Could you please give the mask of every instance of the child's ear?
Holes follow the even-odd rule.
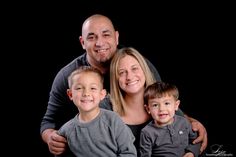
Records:
[[[71,89],[67,89],[67,94],[70,99],[71,101],[72,99],[72,93]]]
[[[102,89],[101,94],[101,99],[102,101],[105,97],[107,93],[106,89]]]
[[[148,114],[150,114],[150,111],[148,105],[144,104],[144,107]]]
[[[179,107],[180,103],[180,100],[177,100],[175,104],[175,111],[177,111]]]

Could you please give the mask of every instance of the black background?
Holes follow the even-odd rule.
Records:
[[[42,142],[39,132],[40,123],[46,109],[49,92],[54,77],[61,68],[83,52],[78,39],[83,21],[89,16],[95,13],[100,13],[110,17],[120,34],[120,45],[132,46],[138,50],[155,65],[164,81],[171,82],[177,85],[180,91],[181,109],[190,116],[195,118],[202,122],[207,129],[209,142],[207,152],[211,154],[211,146],[215,144],[221,145],[226,154],[233,153],[233,148],[235,144],[233,140],[233,134],[235,95],[235,73],[235,60],[233,56],[235,43],[234,26],[235,17],[233,13],[232,4],[213,3],[209,4],[191,4],[171,3],[167,4],[149,3],[132,3],[134,4],[95,1],[90,2],[85,3],[56,3],[52,4],[44,3],[6,4],[7,8],[4,12],[3,33],[6,41],[4,54],[10,58],[8,64],[3,64],[4,76],[13,86],[9,88],[7,103],[7,119],[14,119],[3,122],[3,135],[10,138],[4,141],[6,147],[12,149],[7,153],[28,156],[49,156],[47,145]]]

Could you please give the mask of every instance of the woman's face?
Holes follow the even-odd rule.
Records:
[[[118,79],[120,88],[126,93],[129,94],[135,94],[141,91],[143,92],[145,83],[145,78],[144,73],[138,61],[133,57],[129,55],[127,55],[121,59],[119,64],[118,65]]]

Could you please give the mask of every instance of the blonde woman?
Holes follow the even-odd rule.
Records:
[[[156,81],[161,81],[157,79],[154,72],[148,67],[154,67],[149,65],[151,63],[146,59],[135,49],[131,47],[124,47],[119,50],[114,56],[111,62],[110,69],[110,89],[111,99],[113,111],[117,112],[121,117],[123,121],[127,124],[132,131],[136,139],[134,143],[138,153],[138,156],[140,156],[139,152],[139,148],[140,134],[142,128],[151,121],[151,117],[146,111],[144,104],[144,97],[143,99],[145,88]],[[184,116],[183,112],[179,109],[176,114]],[[200,125],[205,129],[200,122],[196,122]],[[196,123],[192,123],[192,125],[196,125]]]

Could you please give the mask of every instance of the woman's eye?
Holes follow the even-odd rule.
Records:
[[[119,74],[121,76],[122,76],[126,73],[124,71],[120,71]]]

